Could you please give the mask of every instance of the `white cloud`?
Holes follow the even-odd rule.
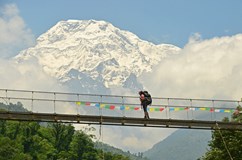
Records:
[[[156,67],[152,73],[144,74],[140,79],[148,90],[155,95],[161,97],[176,97],[199,98],[215,98],[219,99],[228,98],[239,100],[242,96],[242,87],[240,84],[242,80],[242,42],[242,34],[235,35],[230,37],[223,37],[206,40],[201,40],[199,33],[194,37],[190,38],[190,42],[181,51],[181,53],[163,61]]]
[[[47,112],[52,113],[57,112],[55,113],[77,114],[77,107],[74,103],[60,102],[53,103],[54,101],[54,96],[56,96],[56,99],[69,99],[68,95],[58,94],[54,95],[54,93],[47,94],[45,93],[39,93],[35,92],[31,95],[31,91],[37,91],[60,92],[69,92],[69,90],[66,86],[62,86],[55,78],[51,77],[45,73],[41,67],[37,62],[33,60],[27,61],[24,64],[22,63],[19,64],[12,60],[0,59],[0,75],[1,79],[0,88],[1,89],[0,96],[3,97],[7,96],[12,97],[16,97],[20,98],[21,97],[29,99],[33,96],[34,99],[41,99],[45,98],[53,101],[26,100],[22,100],[10,98],[9,99],[1,98],[0,102],[7,103],[16,103],[20,101],[26,109],[36,112]],[[21,90],[25,90],[29,92],[21,92]],[[8,90],[6,95],[5,89]],[[18,90],[16,91],[10,91],[12,90]]]
[[[38,64],[37,62],[33,61],[33,60],[23,64],[18,64],[15,62],[11,60],[1,60],[0,58],[0,75],[1,79],[0,88],[17,89],[41,90],[48,90],[53,91],[58,90],[61,88],[55,79],[49,76],[45,73],[44,73],[42,69]]]
[[[29,60],[24,63],[17,63],[12,57],[18,53],[22,49],[24,49],[30,45],[32,45],[34,41],[34,38],[30,30],[26,26],[24,20],[19,15],[19,10],[15,4],[8,4],[1,8],[0,9],[0,36],[1,34],[0,43],[0,75],[1,79],[0,88],[3,89],[29,90],[59,91],[63,91],[68,90],[60,85],[57,80],[50,76],[45,73],[40,65],[39,65],[37,60],[33,59]]]
[[[24,20],[19,15],[19,10],[15,4],[8,4],[1,8],[0,9],[0,36],[1,34],[0,43],[0,75],[1,79],[0,88],[3,89],[26,90],[35,91],[33,90],[54,91],[66,91],[67,89],[59,84],[56,79],[46,74],[36,60],[32,59],[23,63],[17,63],[12,57],[20,52],[19,51],[28,47],[33,44],[34,40],[34,36],[32,35],[30,30],[26,26]],[[48,110],[53,110],[51,105],[50,107],[42,107],[42,109],[45,108]],[[66,111],[72,111],[67,107],[62,109]],[[30,102],[24,102],[25,106],[29,106]],[[36,110],[38,104],[35,101],[34,106]],[[22,93],[15,93],[20,95],[24,93]],[[11,101],[13,104],[14,102],[12,99]]]
[[[171,129],[153,128],[149,128],[129,127],[124,127],[126,126],[119,127],[115,127],[103,126],[103,135],[102,133],[103,142],[107,143],[116,147],[121,148],[126,151],[129,151],[133,153],[142,152],[152,148],[153,145],[164,139],[173,132],[175,131],[175,129]]]
[[[27,28],[25,23],[23,19],[19,16],[19,11],[16,5],[14,4],[8,4],[1,8],[0,9],[0,33],[1,37],[0,42],[0,57],[3,58],[7,58],[12,57],[17,54],[21,50],[34,44],[34,37],[30,29]]]

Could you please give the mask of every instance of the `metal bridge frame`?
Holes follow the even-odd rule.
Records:
[[[146,119],[142,118],[120,117],[101,116],[83,115],[60,114],[46,113],[40,113],[22,112],[18,112],[0,111],[0,120],[5,120],[28,121],[50,122],[65,123],[75,123],[82,124],[105,125],[127,126],[144,127],[148,127],[169,128],[173,128],[194,129],[215,130],[219,129],[224,130],[242,130],[242,123],[236,122],[230,122],[212,121],[190,120],[167,119]]]
[[[115,117],[99,115],[89,115],[69,114],[60,114],[55,112],[55,102],[75,102],[79,101],[79,96],[92,96],[101,97],[101,101],[103,97],[116,97],[121,99],[122,103],[115,103],[111,102],[109,104],[126,105],[140,105],[138,104],[124,104],[124,98],[139,98],[136,96],[127,96],[109,95],[87,94],[74,93],[54,92],[37,91],[19,90],[0,89],[0,92],[5,93],[5,96],[0,96],[0,98],[5,100],[6,102],[12,100],[24,100],[31,101],[31,112],[22,112],[4,111],[0,111],[0,120],[6,120],[29,121],[54,122],[65,123],[77,123],[82,124],[107,125],[128,126],[147,127],[170,128],[177,128],[198,129],[202,129],[213,130],[217,129],[236,130],[242,130],[242,123],[238,122],[227,122],[215,121],[193,120],[188,120],[172,119],[168,118],[164,119],[148,119],[129,117]],[[168,104],[170,100],[185,101],[190,101],[190,107],[194,107],[193,105],[193,101],[207,101],[211,102],[214,108],[214,102],[225,102],[238,103],[238,106],[242,101],[234,100],[226,100],[204,99],[199,99],[177,98],[166,98],[154,97],[152,98],[160,100],[162,99],[167,101],[168,105],[161,105],[159,104],[154,106],[159,106],[174,107]],[[33,101],[38,101],[53,102],[54,106],[54,113],[39,113],[33,112]],[[56,95],[72,95],[78,98],[75,100],[61,99],[57,99]],[[17,93],[30,93],[30,97],[19,97],[9,96],[10,92]],[[53,99],[41,98],[33,98],[36,93],[53,95]],[[96,103],[109,103],[100,101]],[[186,107],[181,105],[177,107]]]

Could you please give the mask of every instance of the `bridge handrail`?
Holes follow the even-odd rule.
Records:
[[[9,100],[20,100],[35,101],[52,102],[66,102],[73,103],[82,102],[86,103],[86,102],[90,103],[105,104],[110,104],[124,106],[140,106],[140,104],[136,103],[119,103],[115,102],[101,101],[103,102],[97,101],[81,101],[73,100],[57,99],[39,98],[32,98],[14,97],[1,97],[0,95],[0,99]],[[187,105],[176,105],[160,104],[157,104],[149,106],[153,108],[160,107],[166,107],[173,108],[171,107],[180,108],[206,108],[223,109],[235,109],[232,107],[219,107],[205,106],[201,106],[191,105],[193,106]]]
[[[54,94],[58,95],[57,94],[69,95],[90,96],[108,97],[112,97],[129,98],[138,98],[138,96],[132,96],[118,95],[114,95],[96,94],[81,93],[77,93],[59,92],[53,92],[47,91],[29,90],[24,90],[6,89],[0,89],[0,91],[2,91],[9,92],[7,91],[14,92],[19,92],[36,93]],[[164,97],[151,97],[154,99],[174,100],[191,101],[202,101],[219,102],[231,102],[238,103],[242,102],[242,98],[241,100],[235,100],[217,99],[211,99],[193,98],[184,98],[170,97],[172,98]]]

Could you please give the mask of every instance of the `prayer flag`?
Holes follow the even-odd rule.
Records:
[[[214,112],[214,108],[210,108],[210,112]]]
[[[105,108],[106,109],[110,109],[110,105],[107,105],[106,103]]]
[[[105,106],[105,104],[101,104],[100,107],[100,108],[104,108]]]
[[[95,107],[96,105],[96,103],[90,103],[90,107],[91,106]]]
[[[112,105],[110,107],[111,110],[115,109],[115,107],[116,106]]]
[[[120,110],[124,110],[125,108],[125,106],[120,106]]]
[[[230,113],[231,111],[227,109],[223,111],[226,113]]]
[[[133,108],[131,105],[130,110],[134,110],[134,106]]]
[[[149,108],[149,111],[152,112],[154,111],[154,108]]]
[[[160,111],[160,108],[155,108],[154,111]]]
[[[178,111],[182,109],[177,107],[173,109],[176,111]]]
[[[134,110],[140,110],[140,107],[135,107]]]

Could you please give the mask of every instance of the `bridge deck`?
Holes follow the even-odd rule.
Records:
[[[108,125],[126,126],[149,127],[172,128],[176,128],[199,129],[206,129],[211,130],[221,128],[219,129],[234,130],[242,130],[242,123],[234,122],[209,121],[197,120],[190,120],[168,119],[146,119],[142,118],[124,117],[99,116],[91,115],[78,115],[64,114],[42,113],[20,112],[0,111],[0,120],[8,120],[27,121],[31,121],[52,122],[71,123],[90,124],[94,124],[99,125],[97,124]]]

